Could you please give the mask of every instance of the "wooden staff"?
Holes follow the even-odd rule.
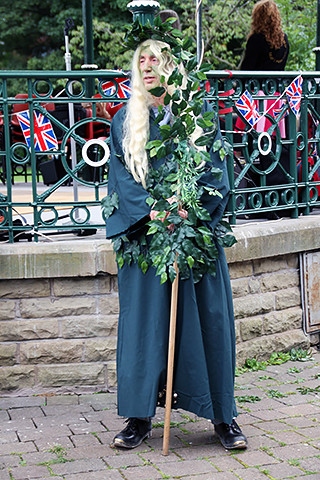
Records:
[[[163,444],[163,455],[167,456],[169,448],[170,428],[171,409],[172,405],[173,383],[174,362],[175,350],[176,324],[178,297],[179,272],[177,263],[175,260],[174,267],[176,272],[176,276],[173,282],[172,287],[171,298],[170,321],[169,331],[168,352],[167,372],[166,393],[165,414]]]

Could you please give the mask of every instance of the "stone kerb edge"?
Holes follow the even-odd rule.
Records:
[[[2,279],[46,278],[79,277],[95,276],[100,273],[116,275],[117,271],[113,249],[110,241],[102,239],[96,240],[92,239],[88,240],[84,239],[80,241],[58,241],[54,243],[29,243],[3,244],[0,248],[0,270]],[[310,251],[320,249],[320,217],[315,215],[296,219],[285,219],[245,224],[233,227],[237,242],[233,247],[225,249],[228,263],[233,263],[281,255]]]

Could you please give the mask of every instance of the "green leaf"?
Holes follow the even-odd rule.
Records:
[[[101,201],[102,208],[105,219],[109,218],[116,208],[118,208],[119,203],[119,199],[117,193],[113,193],[112,195],[109,195],[103,198]]]
[[[139,264],[141,265],[139,265],[141,269],[144,274],[146,273],[149,267],[148,263],[146,263],[148,262],[144,260]]]
[[[187,259],[188,264],[190,268],[192,268],[194,264],[194,258],[192,256],[188,256]]]
[[[209,136],[207,135],[202,135],[195,141],[195,145],[200,146],[207,146],[210,141],[211,140]]]
[[[204,129],[208,128],[214,125],[212,121],[210,120],[206,120],[206,119],[202,117],[201,119],[201,117],[197,119],[197,125]]]
[[[168,278],[168,276],[166,272],[164,272],[161,274],[161,278],[160,283],[162,284],[166,283],[166,282]]]
[[[149,149],[154,148],[158,148],[162,145],[162,141],[160,140],[153,140],[148,142],[147,141],[146,148]]]
[[[156,233],[157,233],[158,229],[157,225],[154,224],[150,226],[147,232],[147,235],[152,235]]]
[[[164,87],[159,87],[161,86],[157,87],[156,87],[152,89],[150,89],[150,93],[154,96],[159,97],[161,97],[166,91]]]

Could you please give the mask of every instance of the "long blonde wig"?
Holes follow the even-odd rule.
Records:
[[[139,45],[134,54],[132,65],[132,93],[127,105],[127,110],[124,125],[124,132],[123,145],[125,162],[134,179],[145,187],[146,185],[146,177],[148,173],[148,156],[145,148],[149,138],[149,109],[154,102],[154,98],[145,88],[139,66],[142,51],[147,48],[158,58],[160,63],[157,68],[157,73],[165,78],[163,86],[170,92],[166,82],[176,66],[171,55],[169,45],[161,41],[149,39]]]

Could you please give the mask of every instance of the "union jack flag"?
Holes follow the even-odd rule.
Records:
[[[45,151],[58,148],[58,142],[51,123],[49,119],[40,112],[35,111],[33,115],[34,131],[34,147],[35,151]],[[27,110],[16,114],[25,139],[27,145],[30,149],[31,143],[30,114],[31,113]]]
[[[302,94],[302,86],[303,80],[301,75],[300,75],[294,79],[287,88],[286,90],[286,94],[289,104],[290,107],[292,111],[297,117],[298,113],[299,115],[301,102]]]
[[[111,114],[118,110],[122,106],[123,102],[119,101],[119,99],[126,99],[130,98],[131,94],[131,88],[130,79],[122,78],[116,78],[112,81],[108,81],[104,82],[101,86],[105,96],[111,96],[115,95],[116,101],[108,103],[108,109]]]
[[[255,102],[250,94],[246,89],[243,94],[241,96],[235,103],[236,106],[238,110],[243,117],[252,127],[256,124],[260,117],[260,115],[258,111],[257,110]]]
[[[278,121],[278,119],[281,115],[281,118],[285,118],[288,114],[288,110],[285,110],[286,101],[281,100],[279,107],[273,109],[272,112],[273,116],[276,121]]]

